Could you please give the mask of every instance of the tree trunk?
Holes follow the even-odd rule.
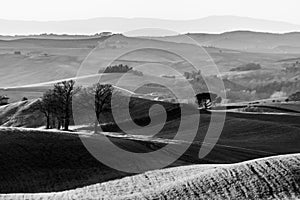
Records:
[[[66,131],[70,129],[68,129],[69,125],[69,119],[67,118],[66,117],[64,125],[64,130]]]
[[[55,123],[56,125],[55,119],[54,115],[53,117],[52,115],[52,124],[51,128],[55,128]]]
[[[67,131],[70,123],[70,117],[69,106],[70,106],[69,102],[69,98],[68,96],[66,100],[65,111],[65,117],[64,130]]]
[[[46,116],[46,129],[49,129],[50,127],[50,116]]]
[[[97,134],[98,132],[98,121],[96,117],[94,124],[94,133]]]
[[[58,118],[57,120],[58,122],[57,129],[60,130],[61,126],[61,119]]]

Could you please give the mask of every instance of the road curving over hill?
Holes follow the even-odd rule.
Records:
[[[54,193],[10,194],[4,194],[0,195],[0,199],[99,199],[296,199],[300,198],[300,154],[291,154],[258,159],[235,164],[219,165],[192,165],[152,171],[137,175],[127,177],[117,180],[92,185],[77,189]]]

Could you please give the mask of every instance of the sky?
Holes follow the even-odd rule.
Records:
[[[287,22],[295,24],[300,24],[300,0],[204,0],[127,0],[86,0],[82,1],[74,0],[50,0],[46,1],[40,0],[6,0],[0,2],[0,19],[23,20],[46,21],[56,21],[76,19],[86,19],[98,17],[121,17],[132,18],[136,17],[184,20],[201,18],[214,15],[230,15],[247,17]]]

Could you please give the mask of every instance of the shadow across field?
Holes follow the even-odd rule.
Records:
[[[49,192],[66,190],[120,178],[131,174],[124,173],[110,168],[97,161],[86,149],[79,138],[79,134],[88,138],[93,139],[92,135],[81,133],[41,130],[18,128],[6,128],[2,127],[0,130],[0,154],[1,158],[0,163],[0,193],[38,192]],[[285,115],[280,117],[284,123],[278,123],[277,117],[273,122],[271,118],[264,120],[259,118],[254,115],[235,115],[229,114],[226,118],[225,125],[223,130],[221,136],[211,152],[203,159],[198,159],[198,153],[200,148],[206,148],[212,145],[209,141],[215,140],[215,138],[210,138],[204,144],[203,141],[208,125],[216,122],[211,122],[209,113],[200,113],[201,118],[197,135],[193,143],[185,153],[181,156],[175,150],[177,145],[181,145],[184,141],[177,141],[173,144],[175,148],[169,151],[165,151],[166,155],[180,157],[179,159],[168,167],[196,164],[201,164],[234,163],[257,158],[288,153],[297,153],[300,149],[300,128],[295,126],[295,122],[298,118],[289,122],[289,118],[285,119]],[[157,150],[169,143],[174,136],[179,122],[179,118],[170,118],[160,133],[152,137],[144,138],[122,134],[122,137],[117,136],[108,136],[115,144],[124,149],[134,152],[149,152]],[[160,158],[153,158],[153,162],[160,162]],[[107,137],[104,135],[100,136],[99,146],[101,143],[101,137]],[[111,159],[116,159],[113,155]],[[196,123],[191,120],[190,123]]]

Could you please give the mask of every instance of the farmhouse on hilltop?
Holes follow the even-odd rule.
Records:
[[[8,103],[8,99],[10,98],[5,95],[0,95],[0,106],[3,105],[9,104]]]

